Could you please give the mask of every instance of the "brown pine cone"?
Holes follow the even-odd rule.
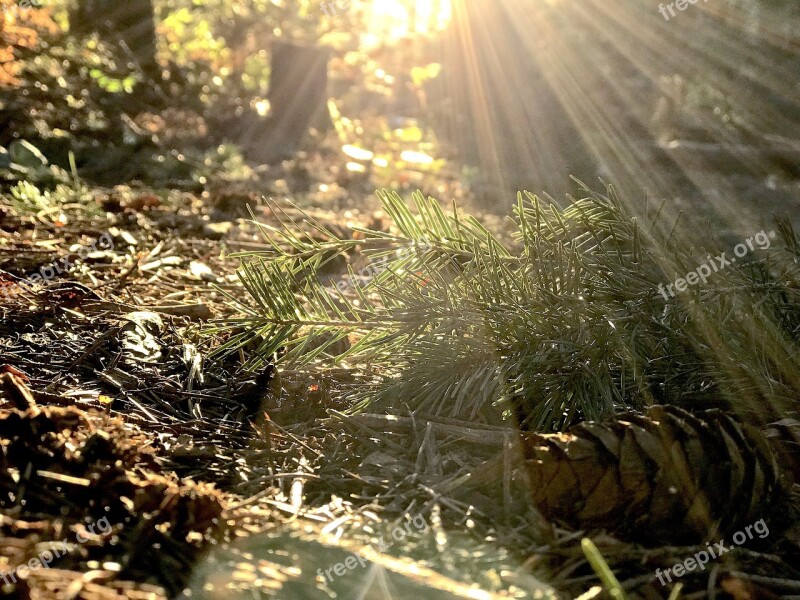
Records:
[[[779,421],[769,424],[764,432],[777,454],[779,463],[786,466],[792,473],[795,482],[800,482],[800,419],[789,417]]]
[[[698,417],[674,406],[653,406],[643,415],[627,413],[605,423],[583,422],[564,433],[550,434],[522,433],[526,467],[535,504],[544,516],[577,529],[605,528],[626,538],[644,542],[687,543],[713,539],[768,516],[769,508],[785,497],[792,479],[780,466],[764,435],[754,427],[739,422],[719,410],[706,411]]]

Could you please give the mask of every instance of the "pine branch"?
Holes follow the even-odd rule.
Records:
[[[514,210],[515,248],[506,246],[474,218],[444,211],[436,200],[415,193],[412,210],[395,192],[378,193],[393,226],[389,232],[359,229],[360,239],[342,239],[296,206],[294,219],[281,207],[272,207],[280,226],[258,225],[271,248],[262,253],[243,253],[239,277],[249,296],[245,301],[226,295],[242,316],[217,326],[230,336],[217,355],[255,346],[246,367],[274,360],[298,369],[323,361],[370,371],[376,385],[353,390],[355,411],[375,403],[389,406],[403,401],[413,410],[473,418],[494,405],[515,416],[523,426],[541,430],[560,429],[585,418],[599,418],[615,410],[661,402],[690,402],[714,396],[787,397],[800,390],[797,379],[799,318],[796,238],[789,225],[780,226],[787,248],[773,254],[783,273],[763,261],[730,268],[717,282],[667,301],[657,288],[696,267],[690,249],[678,250],[649,222],[646,227],[626,211],[609,188],[606,195],[591,193],[561,209],[530,194],[520,194]],[[359,253],[383,266],[366,284],[350,272],[347,294],[322,282],[319,269],[335,256]]]

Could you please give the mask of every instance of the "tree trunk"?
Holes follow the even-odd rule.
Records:
[[[157,75],[155,22],[152,0],[122,0],[118,1],[100,0],[77,0],[69,14],[70,30],[78,36],[96,32],[109,44],[121,47],[131,59],[149,76]]]
[[[323,127],[329,122],[327,103],[327,71],[329,51],[325,48],[303,46],[277,40],[273,45],[268,99],[271,107],[271,113],[264,126],[245,132],[247,138],[242,145],[251,149],[252,156],[264,162],[272,162],[291,157],[299,148],[310,127],[314,126]]]

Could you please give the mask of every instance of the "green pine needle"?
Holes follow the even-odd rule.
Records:
[[[414,193],[413,209],[394,192],[378,193],[393,226],[390,232],[360,229],[360,239],[342,239],[296,206],[290,208],[301,217],[292,219],[280,206],[272,207],[280,226],[258,225],[270,248],[265,252],[241,253],[240,278],[248,297],[225,296],[241,316],[218,324],[213,331],[227,335],[216,356],[247,350],[247,369],[274,361],[292,369],[338,364],[367,372],[375,383],[352,390],[354,410],[402,404],[426,413],[472,418],[495,406],[516,416],[526,428],[557,431],[578,420],[600,418],[616,410],[661,402],[688,403],[727,397],[747,410],[768,400],[775,406],[796,401],[800,388],[797,345],[800,335],[800,272],[796,236],[787,221],[778,226],[786,247],[735,266],[674,299],[664,299],[657,289],[694,269],[704,258],[660,235],[657,222],[643,224],[628,212],[609,188],[605,196],[592,192],[562,209],[527,193],[519,195],[514,214],[515,235],[512,244],[503,243],[474,218],[443,209],[437,200]],[[376,274],[366,283],[349,272],[347,291],[341,292],[321,272],[334,257],[360,253],[373,262]]]

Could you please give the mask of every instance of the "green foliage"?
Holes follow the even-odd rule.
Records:
[[[98,132],[119,130],[118,107],[123,103],[126,110],[134,115],[137,105],[145,95],[131,93],[142,76],[130,70],[124,57],[117,56],[114,49],[105,44],[95,36],[73,41],[62,32],[52,40],[46,50],[31,56],[24,63],[19,73],[20,85],[17,92],[5,103],[12,121],[7,126],[25,136],[79,140],[98,137]]]
[[[23,164],[19,166],[27,178],[20,181],[10,189],[10,204],[18,214],[39,215],[51,213],[60,213],[67,209],[76,209],[88,212],[98,212],[100,208],[87,202],[90,198],[88,189],[78,177],[74,159],[74,155],[70,154],[71,176],[57,166],[47,166],[47,160],[36,147],[26,142],[17,141],[11,148],[17,152],[11,152],[12,157]],[[70,183],[58,183],[52,190],[40,189],[33,181],[50,183],[57,181]]]
[[[48,192],[42,193],[37,186],[27,181],[22,181],[10,189],[12,205],[18,212],[25,213],[35,213],[43,209],[49,208],[52,204],[50,200],[50,196]]]
[[[165,34],[165,40],[169,49],[170,59],[182,65],[197,59],[205,59],[212,64],[225,59],[228,51],[224,39],[212,32],[212,26],[208,19],[209,13],[197,11],[195,7],[184,6],[175,10],[167,12],[162,16],[160,27]]]
[[[493,404],[515,414],[524,425],[535,429],[561,429],[576,421],[601,417],[617,409],[663,402],[686,404],[727,400],[747,411],[755,406],[793,402],[799,389],[797,343],[800,337],[800,273],[795,234],[785,223],[781,231],[787,244],[764,259],[729,267],[716,280],[666,300],[657,289],[695,269],[701,260],[673,243],[654,226],[643,228],[609,190],[607,195],[592,193],[562,209],[527,193],[520,195],[514,211],[515,243],[504,244],[471,216],[445,212],[436,200],[414,194],[415,214],[395,193],[381,192],[383,207],[395,225],[390,232],[359,230],[361,239],[341,239],[301,210],[293,220],[283,213],[279,227],[259,225],[272,249],[247,255],[238,273],[249,298],[227,297],[242,315],[220,325],[230,333],[219,354],[252,349],[247,368],[277,359],[292,369],[333,362],[363,370],[375,384],[353,390],[356,411],[372,403],[394,405],[401,401],[422,412],[472,418]],[[352,271],[344,286],[323,282],[324,267],[337,256],[355,253],[370,257],[378,274],[363,283]]]
[[[92,79],[96,80],[100,88],[110,93],[117,93],[124,92],[129,94],[133,93],[134,87],[139,79],[136,74],[132,73],[120,78],[112,77],[104,73],[101,69],[95,68],[89,70],[89,74]]]
[[[192,179],[204,185],[209,182],[218,180],[222,178],[224,182],[241,181],[251,181],[255,176],[253,169],[247,163],[237,146],[230,144],[222,144],[214,148],[206,151],[199,158],[195,167],[192,172]]]
[[[317,0],[161,0],[154,3],[159,19],[162,60],[174,62],[187,70],[190,78],[218,93],[232,86],[245,92],[265,93],[268,85],[269,69],[268,55],[271,41],[278,38],[307,43],[323,42],[336,47],[352,43],[355,30],[354,11],[344,11],[335,18],[335,24],[324,14]],[[204,80],[210,69],[214,77]],[[338,31],[341,35],[331,36],[331,31]],[[347,33],[342,40],[341,32]]]
[[[76,204],[85,200],[85,189],[59,183],[53,190],[42,190],[29,181],[21,181],[10,189],[11,204],[19,214],[36,214],[43,211],[50,212],[57,210],[61,210],[65,207],[74,208]],[[81,208],[88,210],[90,206],[81,204]]]

